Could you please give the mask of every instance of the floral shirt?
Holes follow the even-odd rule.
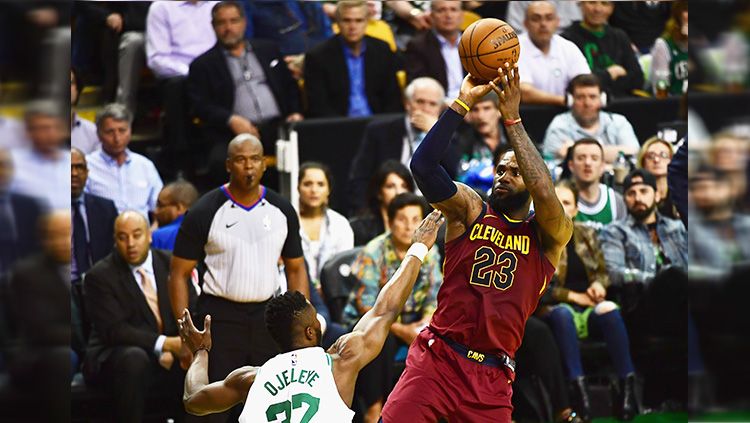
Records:
[[[360,283],[352,292],[344,311],[344,323],[349,327],[353,327],[362,315],[374,306],[375,301],[380,290],[389,280],[399,267],[402,260],[398,258],[390,233],[384,233],[375,238],[366,245],[352,264],[352,275],[356,276]],[[426,256],[419,273],[412,292],[407,300],[399,318],[404,323],[412,323],[432,314],[435,310],[437,305],[437,294],[443,278],[440,263],[438,249],[434,246]]]

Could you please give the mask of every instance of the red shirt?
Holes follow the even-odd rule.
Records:
[[[431,325],[437,332],[475,351],[492,354],[505,353],[513,357],[522,340],[526,321],[536,307],[539,299],[547,288],[555,268],[544,255],[536,232],[533,213],[524,221],[515,221],[493,211],[489,205],[485,205],[482,212],[465,234],[445,244],[444,280],[438,294],[438,307],[432,318]]]

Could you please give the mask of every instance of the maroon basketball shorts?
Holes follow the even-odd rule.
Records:
[[[512,382],[514,376],[511,370],[504,366],[491,366],[463,356],[455,351],[444,341],[425,328],[411,345],[406,362],[406,368],[393,391],[389,396],[382,412],[382,422],[387,423],[407,423],[435,422],[441,417],[447,417],[450,422],[510,422],[512,410]]]

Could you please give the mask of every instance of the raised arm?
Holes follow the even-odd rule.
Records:
[[[208,374],[209,352],[211,348],[210,321],[210,316],[206,316],[203,331],[198,331],[193,324],[188,310],[186,308],[183,312],[183,317],[178,320],[179,332],[184,344],[188,346],[194,357],[185,377],[183,400],[186,411],[191,414],[200,416],[224,411],[239,403],[244,402],[256,376],[258,368],[249,366],[242,367],[233,371],[223,380],[212,383],[208,383]]]
[[[375,358],[380,352],[392,325],[396,320],[412,290],[420,269],[422,261],[436,239],[438,229],[443,221],[441,213],[435,210],[424,219],[412,238],[413,243],[405,258],[396,272],[380,291],[373,307],[360,320],[355,326],[351,333],[340,338],[331,348],[329,352],[338,354],[345,363],[346,367],[353,371],[349,374],[355,378],[358,371]]]
[[[571,219],[567,217],[562,206],[557,198],[549,171],[538,151],[526,132],[520,119],[519,106],[521,94],[519,73],[517,65],[511,67],[507,62],[504,68],[499,68],[499,87],[497,82],[489,83],[499,96],[499,107],[506,125],[509,141],[513,149],[524,182],[534,202],[537,224],[540,230],[540,235],[547,258],[556,266],[559,260],[560,254],[572,235],[573,225]]]
[[[464,233],[466,229],[482,211],[482,200],[472,189],[465,185],[454,182],[440,163],[447,151],[453,134],[462,122],[464,117],[476,101],[480,100],[491,88],[488,84],[481,84],[467,74],[461,86],[459,97],[441,116],[437,123],[431,128],[427,135],[413,155],[410,166],[416,182],[423,194],[432,205],[443,212],[448,222],[446,242]]]

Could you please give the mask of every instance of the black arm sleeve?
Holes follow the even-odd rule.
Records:
[[[426,199],[432,203],[437,203],[445,200],[456,194],[458,188],[440,163],[448,148],[453,134],[464,119],[460,114],[451,109],[447,109],[441,116],[438,122],[434,125],[413,155],[410,166],[416,182]]]

